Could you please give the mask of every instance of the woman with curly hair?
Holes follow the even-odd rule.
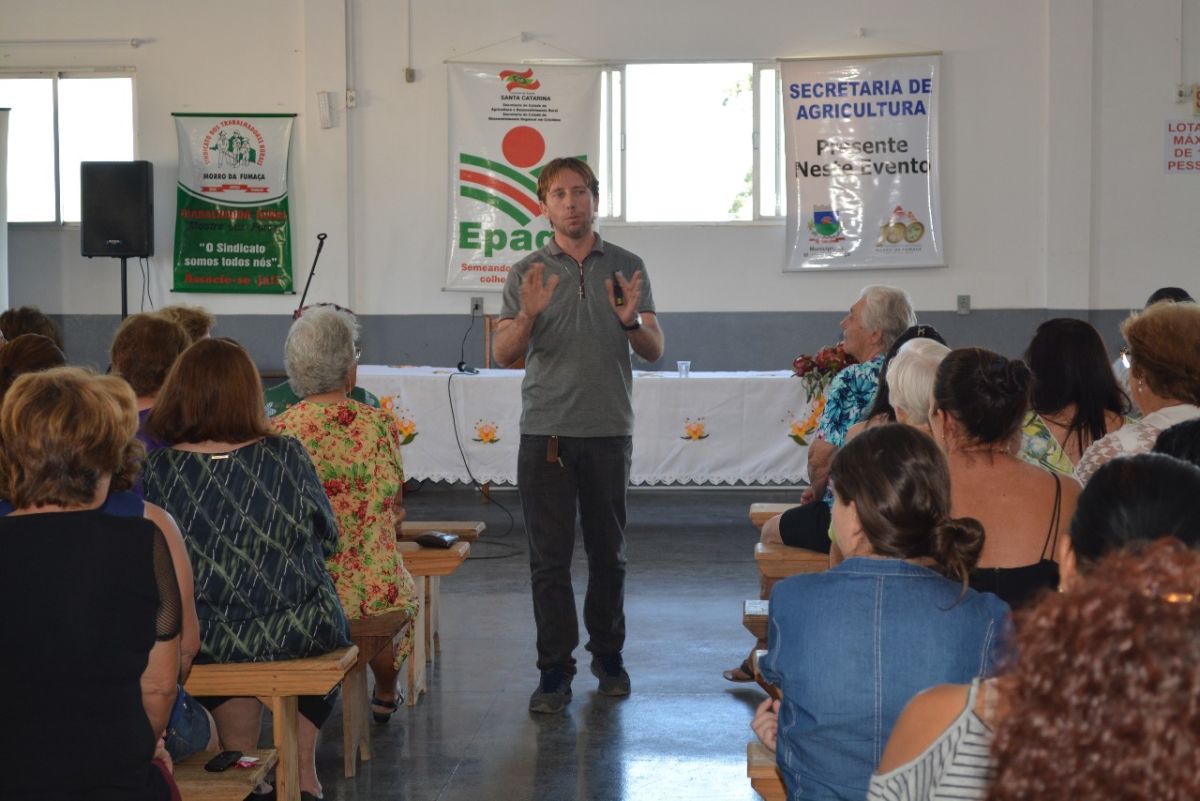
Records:
[[[1200,544],[1200,509],[1193,500],[1200,491],[1200,468],[1171,457],[1152,454],[1117,459],[1101,469],[1083,492],[1071,526],[1070,545],[1060,549],[1065,594],[1047,595],[1044,602],[1017,616],[1019,662],[1006,677],[963,685],[943,685],[923,692],[910,701],[896,723],[870,787],[868,801],[915,801],[945,798],[983,800],[995,773],[993,731],[1011,732],[1007,748],[1022,755],[1009,764],[1029,766],[1030,759],[1022,743],[1076,749],[1075,760],[1086,750],[1064,730],[1073,726],[1093,727],[1094,737],[1112,736],[1112,726],[1099,718],[1142,712],[1126,692],[1144,682],[1130,675],[1146,669],[1158,670],[1170,660],[1167,654],[1125,653],[1121,650],[1143,634],[1129,638],[1128,626],[1146,610],[1117,607],[1188,562],[1200,570],[1200,554],[1183,548]],[[1136,797],[1119,792],[1092,795],[1081,788],[1033,790],[1026,775],[1020,793],[1007,792],[1002,799]],[[1154,748],[1152,726],[1131,735],[1136,750]],[[1154,633],[1146,629],[1142,644],[1159,637],[1165,648],[1175,648],[1167,641],[1183,632]],[[1068,720],[1068,709],[1093,711],[1085,724]],[[1191,694],[1196,694],[1197,639],[1189,660],[1193,673]],[[1076,778],[1060,767],[1053,768],[1054,780]],[[1190,798],[1196,795],[1194,786],[1188,793],[1145,797]],[[1134,554],[1149,547],[1151,556],[1141,559]],[[1200,630],[1192,619],[1192,637]],[[1092,757],[1108,765],[1109,757]]]
[[[1010,615],[1007,606],[995,596],[970,590],[965,583],[982,547],[983,530],[976,520],[950,518],[950,481],[946,461],[928,436],[907,425],[888,424],[863,432],[837,452],[830,471],[835,494],[833,521],[846,560],[823,573],[798,575],[777,584],[770,602],[768,655],[759,663],[764,678],[782,691],[782,701],[767,700],[758,708],[752,727],[767,746],[774,749],[792,801],[864,798],[870,773],[905,702],[915,693],[946,680],[963,681],[990,674]]]
[[[1169,538],[1149,546],[1144,553],[1115,552],[1065,594],[1050,598],[1021,622],[1017,643],[1021,658],[1014,671],[1002,681],[1002,710],[993,747],[996,770],[988,800],[1120,798],[1124,801],[1189,801],[1200,796],[1200,775],[1195,766],[1200,748],[1200,554]]]

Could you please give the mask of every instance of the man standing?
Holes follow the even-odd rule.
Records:
[[[626,493],[632,450],[632,371],[630,349],[646,361],[656,361],[663,353],[663,336],[657,324],[650,284],[640,257],[604,241],[593,230],[599,183],[587,163],[571,157],[549,161],[538,178],[538,198],[555,235],[546,246],[514,265],[507,278],[493,349],[496,362],[505,366],[526,355],[517,479],[528,536],[540,681],[530,700],[530,712],[560,713],[570,699],[579,634],[570,570],[578,513],[589,569],[584,611],[592,669],[602,694],[621,697],[630,693],[630,679],[623,666]]]

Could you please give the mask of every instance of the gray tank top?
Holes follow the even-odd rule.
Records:
[[[976,678],[970,686],[964,710],[921,755],[885,774],[872,774],[867,801],[934,801],[971,799],[977,801],[984,799],[994,774],[995,765],[990,755],[990,746],[994,735],[989,723],[976,714],[975,707],[982,680]],[[988,722],[994,718],[995,684],[988,679],[984,704],[984,717]]]

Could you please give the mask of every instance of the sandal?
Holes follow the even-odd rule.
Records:
[[[379,724],[387,724],[390,720],[392,716],[397,710],[402,699],[399,695],[392,701],[381,701],[373,693],[370,700],[371,707],[381,707],[387,710],[386,712],[380,712],[373,709],[371,711],[374,721]]]
[[[735,683],[750,683],[756,680],[754,676],[753,669],[749,659],[745,659],[739,666],[733,669],[723,671],[722,675],[725,680]]]

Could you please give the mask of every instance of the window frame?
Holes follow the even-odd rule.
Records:
[[[783,172],[786,162],[783,139],[782,100],[780,93],[779,61],[772,59],[661,59],[657,60],[633,60],[602,65],[602,105],[600,138],[602,174],[598,175],[607,209],[612,210],[615,201],[619,213],[597,216],[600,223],[622,227],[777,226],[786,221],[786,205],[783,193],[786,183]],[[687,65],[747,63],[751,69],[752,105],[752,214],[748,220],[676,220],[666,221],[644,220],[631,221],[626,218],[629,179],[626,156],[626,67],[632,65],[656,64]],[[761,214],[761,204],[764,181],[760,148],[760,112],[764,96],[769,96],[775,108],[776,174],[773,179],[777,214]],[[764,86],[763,70],[774,70],[775,78],[772,86]],[[619,105],[620,115],[619,125],[613,125],[611,110],[615,103]],[[614,90],[613,74],[619,75],[619,90]]]
[[[130,120],[133,156],[136,160],[138,152],[138,128],[136,123],[138,110],[136,69],[128,66],[94,67],[77,67],[63,68],[0,67],[0,79],[52,79],[53,161],[55,212],[55,220],[19,221],[10,221],[8,225],[27,230],[55,230],[79,228],[82,221],[67,221],[63,219],[62,175],[60,125],[60,103],[59,82],[64,79],[109,78],[130,78],[132,116]],[[11,207],[12,199],[10,195],[9,202]]]

